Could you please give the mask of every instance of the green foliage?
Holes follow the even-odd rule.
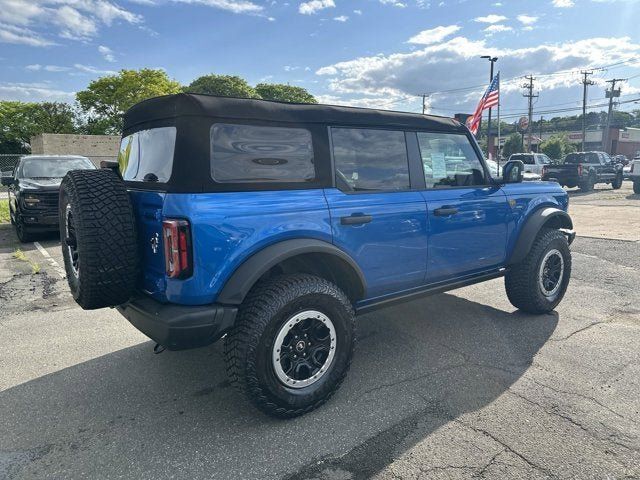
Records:
[[[255,90],[262,99],[296,103],[305,103],[316,104],[317,100],[305,88],[283,84],[275,84],[261,83],[256,85]]]
[[[502,149],[502,155],[506,158],[515,153],[523,152],[522,138],[520,134],[516,133],[512,133],[507,139]]]
[[[238,76],[222,75],[211,74],[200,77],[196,79],[188,86],[184,88],[184,92],[244,98],[260,98],[259,94],[245,80]]]
[[[76,98],[83,111],[85,119],[84,132],[94,134],[116,134],[122,131],[122,116],[126,110],[138,102],[152,97],[181,92],[181,87],[179,83],[170,79],[163,70],[155,69],[142,69],[140,70],[121,70],[118,74],[102,77],[91,82],[86,90],[81,91],[76,94]]]
[[[55,102],[29,103],[14,101],[0,101],[0,153],[28,153],[30,149],[30,137],[42,133],[75,133],[77,129],[75,123],[76,112],[69,104]]]
[[[540,150],[553,160],[559,160],[563,158],[568,154],[576,150],[576,146],[570,143],[565,135],[560,134],[558,135],[554,135],[547,140],[541,143]]]
[[[1,200],[0,201],[0,224],[3,223],[7,223],[10,221],[9,206],[8,200],[4,199],[3,199]]]

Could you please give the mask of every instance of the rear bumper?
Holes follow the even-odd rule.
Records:
[[[214,304],[201,306],[188,306],[172,304],[163,304],[147,296],[142,295],[133,298],[128,302],[115,308],[136,328],[153,340],[171,350],[177,350],[193,348],[209,345],[218,339],[233,325],[238,308]]]

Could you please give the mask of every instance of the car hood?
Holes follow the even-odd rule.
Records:
[[[19,185],[21,189],[27,189],[50,190],[54,190],[59,188],[62,180],[62,178],[24,178],[19,180]]]

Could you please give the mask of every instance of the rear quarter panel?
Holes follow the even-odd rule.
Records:
[[[511,208],[511,216],[507,226],[507,258],[510,257],[522,229],[526,222],[534,212],[542,208],[549,207],[553,207],[558,208],[564,211],[568,211],[568,196],[565,190],[556,182],[524,182],[520,183],[507,184],[502,187]]]
[[[313,238],[331,243],[331,227],[328,208],[322,189],[306,190],[266,191],[186,194],[166,194],[163,212],[164,218],[182,218],[190,220],[193,243],[194,272],[192,277],[184,280],[166,279],[165,300],[175,303],[194,305],[212,303],[236,268],[252,255],[265,247],[283,240],[295,238]]]

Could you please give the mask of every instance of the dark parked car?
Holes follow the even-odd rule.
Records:
[[[543,180],[555,180],[562,186],[574,187],[579,186],[582,191],[591,191],[596,183],[604,183],[611,184],[613,189],[618,189],[622,186],[623,178],[623,165],[612,159],[607,153],[594,151],[595,152],[581,152],[571,153],[566,156],[562,164],[554,164],[543,167]]]
[[[570,243],[574,236],[566,192],[554,182],[522,182],[523,164],[519,160],[507,163],[502,178],[492,178],[475,139],[464,125],[450,118],[365,109],[180,94],[149,99],[132,107],[124,116],[124,130],[117,168],[71,172],[63,179],[59,212],[65,235],[61,244],[69,285],[74,298],[85,310],[113,306],[141,331],[157,342],[157,350],[202,347],[223,337],[229,379],[262,411],[280,417],[298,416],[322,405],[339,387],[351,363],[355,338],[355,315],[424,296],[504,276],[507,296],[514,306],[529,313],[548,313],[562,300],[571,275]]]
[[[16,229],[17,236],[21,242],[28,242],[33,240],[36,234],[46,232],[57,231],[59,227],[58,210],[58,199],[60,184],[67,172],[71,170],[97,169],[88,158],[80,156],[28,155],[20,159],[14,171],[2,176],[2,185],[8,186],[10,218]]]

